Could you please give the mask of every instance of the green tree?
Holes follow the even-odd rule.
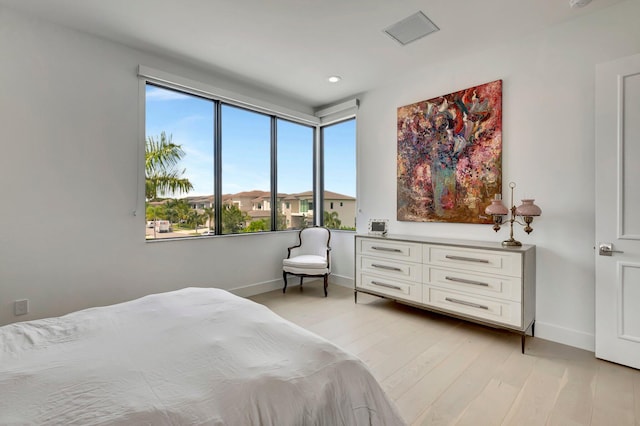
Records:
[[[186,222],[189,218],[190,212],[193,211],[185,199],[171,199],[166,203],[168,221],[169,220],[173,223],[182,223]]]
[[[186,222],[189,227],[193,228],[196,233],[199,225],[204,225],[207,218],[206,214],[200,213],[194,210],[190,210],[187,215]]]
[[[154,200],[161,196],[171,193],[180,192],[187,193],[194,188],[190,181],[186,178],[182,177],[187,169],[180,170],[176,168],[179,162],[185,154],[181,146],[172,142],[172,135],[167,136],[164,130],[156,140],[151,135],[147,138],[145,146],[145,195],[147,200]]]
[[[210,208],[208,207],[203,209],[204,213],[204,214],[207,218],[209,223],[208,229],[210,230],[212,229],[212,225],[214,221],[215,216],[215,212],[214,208]]]
[[[261,219],[259,220],[255,220],[249,223],[249,225],[242,231],[248,233],[253,232],[268,231],[270,230],[270,226],[269,222],[271,222],[265,219]]]
[[[239,233],[242,229],[246,221],[250,219],[248,215],[240,210],[238,206],[234,205],[224,205],[222,212],[222,233],[224,234]]]
[[[166,209],[164,205],[147,205],[146,210],[146,220],[150,221],[154,221],[157,219],[166,219]]]
[[[172,206],[168,205],[165,208],[165,215],[166,219],[170,221],[172,223],[178,223],[180,219],[179,213],[178,209]]]
[[[341,220],[339,218],[338,212],[334,211],[332,212],[324,211],[324,226],[331,229],[339,229],[341,224]]]

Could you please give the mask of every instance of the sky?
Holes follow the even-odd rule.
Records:
[[[185,154],[178,167],[195,187],[187,194],[175,194],[176,197],[213,194],[213,171],[214,103],[209,100],[147,84],[146,93],[146,138],[159,139],[163,130],[176,144],[181,145]],[[255,190],[270,191],[270,116],[222,104],[222,190],[224,194]],[[313,128],[284,120],[277,119],[278,154],[278,193],[298,193],[312,190],[313,158]],[[356,197],[355,175],[356,171],[355,154],[355,119],[327,127],[324,131],[325,151],[325,190]]]

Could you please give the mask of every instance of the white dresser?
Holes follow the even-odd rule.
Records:
[[[380,236],[356,235],[355,301],[358,291],[392,299],[426,309],[487,325],[510,330],[522,334],[522,349],[524,352],[524,336],[530,328],[533,336],[535,319],[535,246],[504,247],[498,242],[484,242],[397,235]]]

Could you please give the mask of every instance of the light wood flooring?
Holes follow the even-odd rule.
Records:
[[[363,359],[410,425],[640,425],[640,371],[596,359],[594,353],[536,338],[527,337],[525,355],[521,354],[520,335],[493,329],[417,309],[377,297],[358,293],[358,303],[354,305],[353,290],[335,285],[329,285],[329,296],[325,299],[320,282],[305,282],[302,291],[298,285],[290,285],[285,294],[278,290],[250,297],[255,301],[267,306],[282,317],[318,334]]]

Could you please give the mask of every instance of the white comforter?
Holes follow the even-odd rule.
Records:
[[[361,361],[318,336],[281,318],[263,306],[218,289],[188,288],[183,290],[147,296],[130,302],[80,311],[62,317],[18,323],[0,327],[0,425],[45,424],[84,425],[107,424],[138,425],[389,425],[405,424],[368,369]]]

